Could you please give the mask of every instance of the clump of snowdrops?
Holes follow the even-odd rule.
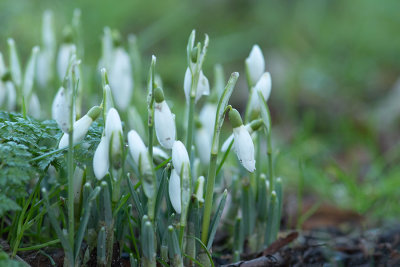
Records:
[[[52,15],[48,10],[43,17],[43,44],[33,48],[23,74],[15,42],[9,38],[9,66],[5,64],[3,56],[0,52],[0,105],[10,111],[21,111],[24,116],[45,117],[45,112],[34,89],[45,88],[55,96],[52,102],[52,116],[62,132],[56,152],[66,151],[65,172],[57,173],[53,167],[48,167],[49,175],[40,180],[41,195],[45,205],[46,217],[57,237],[57,242],[64,248],[66,266],[86,265],[91,255],[96,255],[98,266],[110,266],[114,251],[118,246],[122,254],[129,254],[131,266],[156,266],[157,262],[174,266],[212,266],[212,244],[219,225],[225,224],[223,231],[229,231],[234,260],[239,260],[246,240],[249,250],[256,251],[271,244],[277,237],[281,213],[282,197],[282,182],[274,173],[273,150],[271,139],[271,121],[267,101],[271,92],[271,76],[265,69],[264,57],[260,48],[255,44],[244,62],[249,95],[246,111],[244,117],[228,103],[240,74],[233,72],[226,83],[222,67],[216,64],[213,87],[202,69],[209,42],[207,34],[202,42],[195,42],[195,30],[190,34],[187,46],[187,69],[183,76],[183,92],[186,102],[185,115],[180,117],[184,131],[178,132],[174,113],[179,104],[173,97],[180,89],[173,91],[163,87],[160,74],[156,73],[156,57],[152,55],[146,86],[141,83],[142,66],[136,38],[132,34],[128,39],[128,52],[123,40],[116,31],[105,27],[102,42],[102,54],[97,67],[101,83],[100,88],[85,88],[84,83],[89,78],[82,69],[83,50],[79,11],[75,12],[71,25],[65,28],[62,41],[57,48]],[[92,166],[84,165],[74,157],[75,146],[85,146],[84,138],[96,119],[102,127],[102,133],[94,152]],[[65,177],[68,184],[56,192],[45,179]],[[102,101],[91,108],[84,106],[90,94],[102,95]],[[226,140],[222,140],[221,132],[226,114],[229,119],[231,132]],[[147,108],[141,108],[143,102],[147,102]],[[58,88],[51,88],[51,84],[58,84]],[[236,157],[230,156],[232,149]],[[89,110],[83,114],[83,107]],[[58,197],[64,201],[55,201]]]

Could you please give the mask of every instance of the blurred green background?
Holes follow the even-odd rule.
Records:
[[[266,1],[232,0],[179,1],[175,0],[120,1],[78,0],[65,1],[55,0],[1,0],[0,5],[0,51],[7,55],[7,37],[13,37],[16,41],[22,60],[26,61],[32,46],[41,44],[41,24],[43,11],[50,8],[54,13],[58,40],[60,40],[63,27],[71,21],[73,10],[78,7],[82,12],[82,21],[85,50],[83,62],[94,70],[101,53],[101,37],[104,26],[119,29],[124,37],[131,33],[137,34],[145,70],[149,64],[152,53],[157,56],[157,70],[163,79],[168,94],[178,96],[183,101],[183,79],[186,66],[186,41],[192,29],[197,29],[197,39],[202,41],[204,32],[210,36],[209,52],[204,67],[205,74],[213,81],[213,65],[220,62],[224,65],[226,77],[233,71],[238,71],[242,74],[231,102],[235,106],[243,109],[247,95],[243,63],[254,43],[259,44],[264,53],[267,69],[272,73],[273,89],[269,102],[273,116],[277,171],[287,183],[288,192],[297,192],[304,186],[302,195],[316,194],[325,200],[373,217],[395,217],[400,211],[400,148],[399,141],[400,87],[393,87],[400,74],[400,0],[379,1],[371,0]]]

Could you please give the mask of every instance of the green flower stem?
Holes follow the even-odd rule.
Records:
[[[226,111],[227,111],[233,107],[228,106],[228,102],[231,95],[238,79],[239,75],[236,71],[231,76],[218,103],[212,144],[209,169],[207,180],[204,210],[202,224],[202,228],[201,239],[202,243],[207,244],[208,240],[208,235],[213,199],[213,194],[215,182],[217,167],[217,158],[219,150],[219,138],[220,132],[225,116]]]
[[[217,165],[217,153],[212,153],[210,159],[210,164],[209,169],[206,189],[205,202],[202,227],[201,239],[204,244],[207,244],[208,235],[208,231],[210,223],[210,220],[212,208],[213,194],[216,175]]]
[[[42,248],[50,246],[56,244],[60,243],[60,240],[58,239],[57,239],[44,243],[28,247],[20,248],[18,248],[18,251],[23,251],[38,250]]]
[[[268,180],[269,178],[270,189],[269,191],[271,194],[275,187],[274,182],[274,176],[272,152],[271,136],[271,132],[268,132],[267,137],[267,151],[268,163],[269,175]]]
[[[72,126],[73,124],[73,113],[71,110],[70,115],[70,117],[71,127],[68,134],[69,134],[69,143],[67,159],[68,186],[68,234],[70,245],[72,250],[74,250],[74,180],[73,159],[74,150],[73,141],[73,131],[74,131]],[[72,102],[75,100],[72,97]],[[71,103],[72,105],[72,109],[73,107],[73,103]]]
[[[191,154],[192,148],[191,150],[193,140],[194,120],[195,100],[195,95],[192,96],[192,93],[191,93],[190,94],[189,110],[188,119],[187,134],[186,143],[186,147],[189,153],[189,156],[192,157],[192,152]],[[194,86],[192,82],[192,88]],[[193,89],[191,89],[191,92],[193,91]]]

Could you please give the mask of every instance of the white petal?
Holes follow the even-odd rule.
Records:
[[[151,165],[149,159],[148,151],[145,145],[142,140],[138,134],[135,130],[130,130],[127,136],[129,148],[129,150],[133,159],[137,166],[139,166],[139,170],[143,173],[151,173]]]
[[[203,199],[204,191],[204,183],[205,179],[204,176],[200,176],[198,179],[197,184],[196,197],[200,202],[204,202],[204,197]]]
[[[204,75],[203,71],[200,71],[200,74],[197,89],[196,93],[196,97],[195,102],[197,102],[201,97],[201,96],[205,95],[209,95],[210,93],[210,89],[209,82],[205,75]]]
[[[68,132],[71,125],[70,122],[71,103],[70,93],[63,87],[61,87],[57,93],[53,102],[52,107],[52,115],[53,119],[55,119],[62,131],[66,133]],[[73,114],[73,118],[75,117]]]
[[[196,92],[195,102],[196,102],[204,95],[209,95],[210,91],[209,83],[208,80],[202,71],[200,71],[199,79],[198,82]],[[189,68],[187,68],[185,73],[184,84],[184,90],[187,103],[189,103],[190,97],[190,92],[192,84],[192,76],[191,72]]]
[[[160,103],[155,103],[154,119],[155,129],[157,138],[159,142],[164,148],[171,149],[176,138],[176,134],[175,123],[173,115],[170,110],[165,100]]]
[[[257,83],[253,89],[252,87],[251,99],[250,104],[251,110],[258,110],[260,109],[260,105],[258,96],[258,92],[261,92],[266,102],[268,100],[271,92],[271,85],[272,85],[271,81],[271,77],[269,72],[265,72],[261,77]]]
[[[171,173],[171,176],[169,182],[169,197],[172,205],[177,214],[180,214],[181,212],[181,194],[180,181],[180,177],[178,173],[177,173],[175,169],[173,169]]]
[[[209,135],[206,130],[202,127],[196,130],[195,141],[197,150],[202,164],[207,165],[209,164],[211,149],[212,141]]]
[[[225,141],[221,147],[221,152],[226,152],[231,142],[234,138],[234,134],[232,133]],[[244,126],[246,130],[250,133],[250,136],[253,132],[253,130],[250,125],[252,124],[249,123]]]
[[[181,141],[175,141],[172,148],[172,162],[175,169],[177,170],[178,174],[180,174],[183,165],[184,166],[190,166],[189,156],[185,147]]]
[[[128,107],[131,99],[133,88],[133,83],[131,66],[130,59],[129,55],[125,52],[123,48],[120,47],[115,49],[114,53],[114,57],[109,72],[109,80],[115,103],[121,110],[126,110]]]
[[[258,45],[254,45],[251,51],[249,56],[245,61],[252,85],[256,84],[256,83],[264,72],[265,70],[265,63],[263,55],[261,50],[259,46]]]
[[[121,153],[121,146],[120,133],[122,136],[122,125],[119,114],[115,108],[111,108],[108,112],[107,114],[105,126],[105,134],[109,140],[110,140],[112,136],[112,140],[111,149],[112,155],[116,155],[120,153]]]
[[[75,122],[73,128],[74,128],[73,135],[73,143],[74,145],[83,140],[86,135],[93,121],[91,117],[87,115],[86,115],[82,117],[82,118]],[[65,133],[62,137],[60,141],[59,146],[60,149],[68,146],[69,142],[69,135]]]
[[[242,124],[241,126],[233,129],[234,137],[234,148],[238,158],[242,165],[250,172],[254,172],[255,168],[254,149],[254,145],[251,137],[249,133]]]
[[[214,128],[215,124],[215,120],[217,108],[216,104],[206,103],[200,112],[199,119],[202,125],[206,130],[211,138],[213,138]]]
[[[230,144],[234,137],[234,136],[232,133],[226,140],[223,144],[221,148],[222,153],[223,152],[226,152],[228,149]]]
[[[189,92],[190,94],[191,84],[191,72],[189,68],[187,68],[185,73],[184,82],[184,91],[187,103],[189,103],[190,97]]]
[[[109,141],[107,137],[103,136],[95,152],[93,159],[93,168],[95,176],[98,180],[100,180],[108,173],[109,165]]]
[[[66,74],[68,67],[70,58],[75,51],[76,51],[75,45],[73,44],[67,43],[69,44],[62,44],[59,49],[57,60],[57,70],[59,78],[62,81],[66,75]]]

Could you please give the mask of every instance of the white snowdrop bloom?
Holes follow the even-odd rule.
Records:
[[[98,180],[100,180],[108,173],[109,167],[109,141],[107,137],[106,136],[102,136],[101,140],[95,152],[93,159],[93,168],[95,176]]]
[[[210,88],[208,79],[206,77],[202,71],[200,71],[199,79],[197,84],[195,102],[197,102],[201,97],[201,96],[210,94]],[[184,90],[186,98],[187,103],[191,102],[190,101],[190,92],[192,84],[192,76],[191,72],[189,68],[188,67],[185,74],[184,83]]]
[[[233,129],[234,139],[234,149],[241,164],[250,172],[254,172],[255,168],[254,147],[254,145],[251,137],[248,131],[246,130],[244,125],[239,126]]]
[[[78,204],[79,203],[82,189],[82,183],[84,174],[84,170],[77,166],[75,169],[74,174],[74,195],[74,203]]]
[[[98,106],[94,106],[94,107],[90,109],[86,115],[85,115],[80,119],[74,123],[73,128],[73,143],[74,145],[84,139],[93,121],[97,119],[100,114],[101,114],[102,108]],[[69,134],[65,133],[64,133],[60,141],[59,146],[60,149],[68,146],[69,142]]]
[[[138,133],[134,130],[130,130],[127,136],[129,148],[130,153],[134,161],[139,168],[140,173],[151,173],[151,165],[149,159],[148,151],[146,147]]]
[[[216,115],[217,109],[217,105],[212,103],[206,103],[201,110],[199,115],[199,119],[201,123],[207,132],[211,139],[212,138],[213,138],[215,122]]]
[[[73,135],[73,144],[75,144],[83,140],[86,135],[87,131],[88,131],[90,126],[93,121],[87,114],[80,119],[74,123],[73,128],[74,128]],[[64,133],[60,141],[59,145],[59,149],[67,147],[69,143],[69,135],[66,133]]]
[[[28,110],[30,115],[35,118],[40,118],[41,111],[41,107],[40,102],[38,96],[34,93],[33,93],[30,98],[28,105]]]
[[[113,95],[115,103],[120,110],[126,110],[128,107],[131,99],[133,88],[133,82],[130,58],[127,52],[121,47],[118,47],[114,50],[112,63],[109,70],[109,81]]]
[[[200,176],[197,181],[197,186],[195,195],[199,202],[204,202],[204,196],[203,198],[204,192],[204,183],[205,179],[204,176]]]
[[[258,45],[254,45],[248,57],[246,58],[245,62],[247,70],[247,75],[249,75],[251,83],[252,86],[257,83],[263,73],[264,73],[265,69],[265,64],[264,57],[260,48]]]
[[[169,197],[172,205],[177,214],[181,214],[181,194],[180,177],[176,170],[177,169],[173,169],[171,173],[170,179],[169,182]]]
[[[207,165],[209,164],[211,149],[212,144],[212,140],[208,133],[204,127],[199,127],[195,133],[195,142],[199,157],[202,164]]]
[[[190,162],[189,158],[188,153],[185,147],[181,141],[175,141],[172,148],[172,162],[174,167],[178,173],[179,174],[181,173],[182,165],[185,170],[186,170],[187,167],[184,166],[190,166]]]
[[[36,72],[37,58],[39,52],[39,48],[40,47],[36,46],[32,49],[31,55],[27,63],[27,64],[23,81],[23,84],[22,91],[24,95],[25,101],[29,102],[29,101],[28,97],[31,95],[34,81],[34,77]]]
[[[71,56],[75,53],[76,49],[75,45],[71,43],[64,43],[60,46],[57,58],[57,72],[60,80],[62,81],[66,75],[66,74]]]
[[[250,134],[243,124],[241,117],[239,113],[236,109],[232,109],[229,113],[229,119],[232,125],[233,129],[234,142],[233,146],[237,156],[241,164],[250,172],[254,172],[255,168],[254,145]],[[260,123],[257,124],[260,125]]]
[[[175,141],[176,137],[176,132],[174,115],[172,114],[168,105],[165,100],[159,103],[155,102],[154,118],[154,122],[156,135],[160,145],[167,149],[171,149]]]
[[[272,83],[271,80],[271,76],[269,72],[265,72],[261,77],[253,88],[252,87],[250,98],[250,110],[254,110],[255,111],[260,110],[260,105],[259,101],[258,92],[261,92],[266,102],[268,100],[271,92],[271,87]]]
[[[229,147],[230,144],[234,138],[233,132],[225,141],[221,147],[221,150],[222,152],[226,152]],[[254,132],[252,128],[251,127],[250,123],[244,126],[246,130],[250,133],[250,135]]]
[[[16,105],[17,97],[15,86],[12,81],[7,81],[5,84],[7,95],[7,107],[9,111],[13,111],[16,109]]]
[[[70,120],[71,104],[71,94],[68,90],[61,86],[55,97],[52,106],[52,116],[56,121],[61,130],[65,133],[69,133],[68,132],[71,126]],[[75,111],[73,111],[73,118],[75,118]]]
[[[122,135],[122,125],[119,114],[115,108],[111,108],[108,112],[106,117],[105,130],[105,134],[110,141],[112,137],[111,151],[112,155],[117,155],[121,153],[121,145],[120,135]]]

